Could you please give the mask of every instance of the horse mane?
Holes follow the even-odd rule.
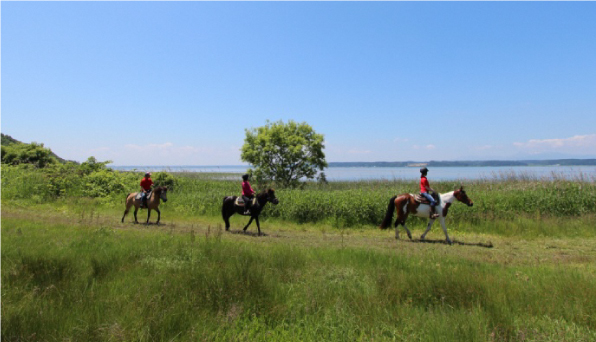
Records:
[[[158,194],[165,190],[167,191],[167,187],[163,186],[159,186],[161,187],[154,188],[153,191]]]

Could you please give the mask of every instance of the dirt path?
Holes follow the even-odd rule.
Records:
[[[425,242],[417,240],[423,231],[413,230],[414,240],[409,240],[405,233],[401,232],[402,239],[396,241],[393,229],[383,230],[364,228],[339,229],[328,227],[301,225],[289,223],[261,222],[264,236],[257,236],[255,223],[251,226],[246,234],[240,229],[247,219],[237,217],[232,219],[232,228],[227,233],[223,228],[223,221],[210,217],[200,217],[189,219],[165,219],[162,215],[162,224],[134,224],[129,216],[124,224],[120,222],[121,216],[90,211],[77,213],[55,210],[37,210],[33,212],[18,208],[10,208],[2,207],[2,220],[9,219],[21,220],[95,228],[108,228],[117,230],[148,231],[162,231],[166,234],[188,234],[192,232],[197,236],[211,236],[218,235],[223,239],[266,244],[285,244],[295,247],[317,248],[322,247],[372,249],[387,253],[398,253],[414,257],[424,254],[438,257],[451,256],[467,259],[471,261],[512,265],[567,267],[576,267],[596,272],[596,238],[587,239],[573,238],[562,239],[554,238],[540,238],[525,240],[521,238],[450,232],[455,244],[445,245],[443,231],[438,227],[432,230]],[[146,210],[139,213],[139,219],[146,218]]]

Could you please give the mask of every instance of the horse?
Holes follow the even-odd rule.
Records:
[[[395,222],[395,238],[399,239],[398,225],[402,225],[405,229],[410,240],[412,239],[411,233],[405,224],[405,222],[409,214],[425,218],[430,217],[430,205],[421,203],[417,201],[414,195],[408,193],[392,197],[389,202],[388,208],[384,219],[379,228],[384,229],[388,228],[391,223],[394,211],[397,209],[397,218]],[[473,206],[473,202],[468,197],[462,186],[459,189],[445,194],[440,194],[438,203],[436,207],[441,225],[445,235],[447,243],[452,244],[452,242],[448,235],[445,223],[445,218],[448,214],[448,210],[452,203],[457,200],[465,204],[470,207]],[[435,220],[431,218],[428,223],[426,230],[419,239],[424,240],[427,234],[430,230]]]
[[[237,196],[228,196],[224,197],[222,207],[222,216],[225,223],[225,228],[227,232],[230,227],[229,219],[233,214],[237,213],[244,216],[249,216],[251,217],[247,225],[243,229],[244,233],[251,224],[254,218],[256,222],[259,236],[261,235],[261,232],[259,220],[259,216],[262,210],[267,203],[270,202],[276,206],[280,201],[275,197],[275,193],[274,189],[269,189],[256,195],[256,200],[250,208],[250,212],[245,215],[245,208],[236,204]]]
[[[149,198],[147,198],[147,204],[148,214],[146,224],[150,223],[149,222],[150,216],[152,210],[156,210],[158,214],[158,218],[156,224],[159,224],[160,218],[160,211],[158,208],[160,201],[167,202],[167,187],[156,187],[152,192]],[[137,215],[138,210],[141,206],[141,198],[136,199],[139,193],[135,192],[136,193],[129,193],[126,197],[126,208],[123,216],[121,222],[124,222],[124,218],[128,213],[130,208],[134,205],[135,207],[134,216],[135,220],[134,223],[138,224]]]

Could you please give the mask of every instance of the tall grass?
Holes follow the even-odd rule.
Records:
[[[440,249],[430,249],[423,254],[413,255],[361,248],[312,247],[281,243],[259,244],[233,239],[214,228],[204,235],[145,230],[116,230],[92,224],[75,225],[43,224],[20,219],[2,219],[2,338],[6,341],[51,340],[89,341],[216,340],[242,341],[255,340],[462,340],[477,341],[500,340],[562,340],[587,341],[596,339],[596,278],[593,273],[577,268],[520,265],[504,267],[497,263],[482,263],[444,254]]]
[[[508,225],[514,223],[528,235],[553,234],[568,234],[567,229],[560,227],[560,223],[594,221],[596,213],[596,183],[587,176],[571,181],[555,175],[547,179],[539,179],[529,174],[502,173],[491,178],[465,182],[466,191],[475,204],[472,208],[456,202],[450,209],[447,221],[450,228],[470,231],[508,234]],[[323,224],[338,227],[373,227],[379,224],[384,216],[389,199],[396,194],[417,192],[418,186],[417,181],[393,180],[346,182],[331,182],[327,184],[307,183],[301,189],[275,189],[280,205],[268,205],[261,216],[265,219],[270,218],[301,224]],[[174,189],[168,193],[169,201],[162,206],[166,213],[189,217],[203,216],[220,217],[223,196],[240,194],[240,182],[228,179],[219,175],[195,173],[175,173]],[[26,203],[48,203],[64,201],[79,201],[85,194],[79,190],[81,181],[75,182],[60,198],[51,194],[51,178],[39,170],[27,170],[23,172],[14,168],[2,166],[2,200],[5,205],[16,205]],[[104,208],[121,210],[126,193],[139,190],[135,173],[122,172],[124,191],[110,193],[94,200]],[[461,183],[445,181],[433,183],[433,187],[442,193],[453,191]],[[586,223],[578,226],[573,230],[574,234],[593,236],[595,232],[592,226]],[[425,220],[412,217],[408,222],[413,227],[425,225]],[[260,192],[266,186],[255,186]]]

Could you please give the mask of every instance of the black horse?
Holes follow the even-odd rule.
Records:
[[[226,226],[226,230],[229,230],[230,226],[229,219],[233,214],[237,213],[244,216],[251,216],[251,217],[248,223],[243,229],[245,232],[255,218],[258,229],[258,234],[261,235],[261,231],[259,221],[259,216],[262,210],[267,203],[270,202],[276,206],[279,202],[275,196],[275,192],[272,188],[256,195],[256,202],[250,208],[250,212],[246,215],[244,206],[239,206],[235,204],[237,196],[228,196],[223,199],[222,212],[222,216]]]

